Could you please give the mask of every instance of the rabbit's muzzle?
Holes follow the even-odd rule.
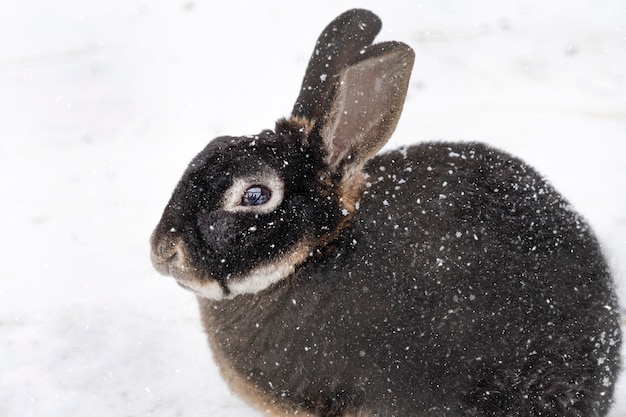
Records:
[[[221,299],[225,296],[224,291],[220,283],[193,265],[186,245],[180,237],[173,233],[159,234],[156,229],[151,238],[151,260],[155,269],[161,274],[174,277],[181,287],[191,291],[197,295],[207,298],[217,300]]]
[[[153,265],[158,272],[164,275],[169,275],[174,276],[174,271],[185,269],[184,255],[181,249],[181,243],[179,238],[167,236],[162,236],[158,239],[155,232],[151,239],[151,260]]]
[[[190,265],[189,258],[184,242],[177,236],[173,234],[165,234],[157,237],[156,231],[152,236],[151,241],[151,260],[153,265],[158,272],[164,275],[172,276],[183,283],[192,279],[195,268]]]

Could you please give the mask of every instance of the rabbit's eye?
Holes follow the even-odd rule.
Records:
[[[259,185],[255,185],[250,187],[244,192],[240,205],[243,206],[259,206],[265,204],[270,200],[271,196],[271,190],[265,186]]]
[[[268,169],[267,171],[253,176],[234,178],[231,187],[225,191],[222,203],[222,208],[227,211],[260,214],[269,213],[276,209],[283,202],[284,192],[284,182],[278,175]]]

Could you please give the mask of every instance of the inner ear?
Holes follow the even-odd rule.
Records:
[[[320,134],[326,150],[326,163],[332,168],[336,168],[343,163],[353,166],[361,167],[386,143],[396,127],[404,102],[414,58],[413,50],[406,45],[395,41],[374,45],[365,52],[359,61],[343,71],[336,86],[333,98],[322,122]]]
[[[222,208],[227,211],[234,212],[245,212],[261,214],[269,213],[275,210],[282,202],[284,198],[284,183],[281,177],[275,171],[267,171],[260,174],[234,178],[231,187],[224,194],[222,201]],[[255,199],[258,204],[248,204]],[[267,193],[263,192],[264,189],[270,192]],[[262,198],[262,200],[256,200],[258,198]]]

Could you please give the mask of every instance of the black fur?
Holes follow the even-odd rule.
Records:
[[[217,302],[200,299],[210,338],[232,358],[232,364],[255,385],[326,417],[361,408],[377,416],[431,415],[470,416],[604,416],[611,398],[617,368],[620,337],[616,305],[607,267],[588,226],[544,180],[522,161],[479,144],[439,144],[417,146],[375,157],[366,168],[369,176],[358,213],[351,227],[333,245],[333,251],[301,268],[295,276],[266,293]]]
[[[199,297],[203,322],[217,361],[231,385],[254,404],[280,414],[357,417],[426,416],[544,416],[601,417],[608,412],[619,367],[620,332],[617,302],[609,270],[599,245],[587,224],[537,172],[515,157],[478,143],[426,143],[370,157],[392,133],[404,98],[412,56],[401,43],[366,46],[378,29],[348,47],[368,51],[347,50],[335,65],[335,84],[322,86],[316,94],[299,96],[292,119],[279,121],[275,130],[248,137],[215,139],[193,160],[174,192],[152,239],[153,260],[160,271],[173,274],[182,285],[220,283],[225,299],[215,300]],[[284,197],[271,212],[224,210],[222,197],[238,178],[259,177],[269,170],[279,176],[284,186]],[[230,294],[231,283],[266,265],[283,265],[297,258],[292,270],[273,285],[248,294]],[[338,40],[360,32],[359,25],[347,26],[346,15],[373,23],[378,19],[366,11],[354,10],[332,22],[320,39],[336,28]],[[359,84],[360,73],[366,83],[383,78],[381,97],[369,95],[371,88]],[[306,249],[301,258],[288,255],[298,244]],[[358,107],[344,97],[365,97]],[[367,121],[370,114],[376,124],[354,123],[354,119]],[[315,61],[308,68],[319,69],[321,63]]]
[[[322,168],[321,154],[300,143],[299,133],[292,128],[280,125],[277,133],[270,131],[246,138],[223,137],[214,140],[194,159],[174,192],[172,199],[166,208],[164,216],[167,220],[160,223],[158,233],[164,234],[173,227],[185,238],[190,250],[190,259],[195,269],[210,271],[213,278],[223,282],[230,276],[242,273],[287,250],[305,233],[315,234],[322,230],[333,230],[340,219],[337,201],[320,198],[319,191],[309,186]],[[259,172],[269,167],[279,170],[284,177],[291,179],[286,184],[286,199],[277,211],[263,215],[226,213],[215,210],[223,194],[231,184],[232,178],[244,174]],[[252,226],[258,227],[254,232],[249,231]]]

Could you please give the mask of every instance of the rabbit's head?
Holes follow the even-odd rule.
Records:
[[[176,188],[152,237],[152,261],[157,271],[174,276],[180,285],[210,299],[231,298],[239,294],[256,293],[289,276],[306,260],[320,252],[348,226],[357,207],[363,181],[362,169],[365,163],[384,145],[395,128],[403,105],[414,57],[411,49],[402,43],[390,42],[370,45],[381,27],[377,16],[365,10],[351,10],[338,17],[322,32],[309,63],[300,94],[289,118],[279,120],[274,130],[267,130],[253,136],[216,138],[205,147],[190,164]]]

